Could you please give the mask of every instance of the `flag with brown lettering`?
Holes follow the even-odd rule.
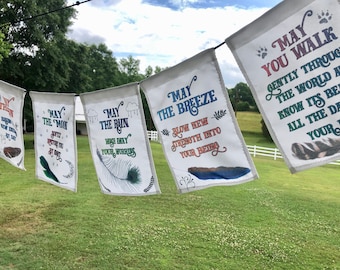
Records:
[[[31,91],[29,94],[32,100],[34,119],[34,140],[36,160],[36,177],[39,179],[60,187],[76,192],[77,188],[77,159],[75,121],[75,94],[49,93]]]
[[[0,157],[19,169],[25,170],[24,163],[24,153],[23,124],[22,126],[23,118],[23,111],[24,99],[26,92],[25,90],[16,86],[0,81]]]
[[[187,192],[220,185],[233,185],[243,183],[257,178],[257,173],[242,137],[235,118],[219,68],[214,49],[209,49],[177,65],[153,76],[141,82],[141,87],[145,92],[154,122],[161,136],[162,145],[179,192]]]
[[[139,93],[139,87],[138,83],[132,83],[123,86],[95,91],[81,94],[80,96],[84,109],[92,156],[97,174],[100,187],[103,193],[113,195],[128,195],[135,196],[156,194],[160,193],[158,182],[145,126],[145,122],[142,102]]]
[[[232,51],[250,86],[262,115],[274,141],[282,153],[287,164],[292,173],[331,162],[340,158],[340,49],[339,45],[340,29],[340,2],[336,0],[304,0],[300,1],[286,0],[243,29],[225,40]]]

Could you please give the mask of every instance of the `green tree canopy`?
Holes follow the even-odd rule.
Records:
[[[136,59],[135,59],[130,55],[126,58],[124,58],[120,59],[119,64],[119,68],[123,76],[123,83],[127,83],[132,82],[139,81],[146,77],[145,76],[145,75],[140,74],[140,60]]]
[[[107,46],[103,44],[99,44],[98,46],[92,44],[89,48],[89,63],[92,69],[92,78],[93,76],[92,85],[92,91],[98,89],[102,89],[115,86],[122,85],[124,82],[122,75],[119,69],[119,65],[113,55],[113,52],[107,48]]]
[[[49,92],[71,92],[77,94],[140,81],[147,77],[164,70],[157,66],[155,68],[149,67],[145,70],[145,74],[140,74],[140,61],[130,56],[123,58],[118,62],[111,51],[104,44],[94,45],[83,44],[67,39],[66,34],[73,18],[76,13],[74,9],[67,6],[67,0],[32,0],[28,1],[18,0],[7,0],[0,8],[0,32],[0,55],[0,79],[29,90]],[[30,98],[27,94],[24,111],[28,124],[33,128],[32,110]],[[143,104],[150,127],[154,128],[148,107],[143,95]],[[7,56],[1,61],[2,57]]]
[[[11,46],[8,42],[4,41],[4,39],[5,35],[0,31],[0,64],[2,60],[8,56],[11,48]]]
[[[0,65],[0,75],[2,79],[19,86],[30,89],[48,88],[52,88],[51,91],[56,91],[64,86],[67,80],[64,69],[66,60],[63,58],[62,47],[60,47],[64,40],[68,28],[71,24],[71,19],[75,13],[74,8],[61,9],[67,5],[65,0],[32,0],[28,1],[16,0],[6,1],[1,10],[0,25],[8,25],[7,30],[4,34],[4,40],[12,45],[12,49],[8,58],[4,59]],[[62,9],[61,11],[49,13],[50,11]],[[56,70],[60,71],[60,74],[54,74]],[[31,73],[35,73],[33,79]],[[43,16],[37,16],[41,14],[46,14]]]
[[[257,112],[257,107],[253,96],[249,87],[246,83],[241,82],[237,84],[236,84],[234,88],[229,89],[228,92],[231,102],[235,111],[239,111],[256,110]]]
[[[5,34],[7,41],[13,45],[15,53],[32,53],[44,46],[44,44],[58,38],[64,37],[71,23],[71,19],[75,14],[75,9],[71,8],[63,9],[62,8],[66,7],[66,0],[51,0],[47,1],[43,0],[32,0],[28,1],[16,0],[6,1],[1,9],[0,24],[10,24],[10,26]],[[52,12],[58,10],[58,12]],[[42,16],[38,15],[45,14]]]

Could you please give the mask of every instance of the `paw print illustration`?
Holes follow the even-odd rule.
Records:
[[[257,52],[257,56],[261,57],[263,59],[267,56],[268,52],[267,54],[267,48],[265,47],[260,47],[259,51],[258,49]]]
[[[319,23],[321,24],[328,23],[332,18],[332,14],[330,14],[328,10],[326,12],[322,11],[320,16],[320,14],[318,14]]]

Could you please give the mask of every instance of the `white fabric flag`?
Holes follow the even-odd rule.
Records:
[[[252,90],[261,113],[275,143],[282,153],[289,168],[292,173],[313,167],[325,164],[340,158],[340,49],[339,45],[340,29],[340,2],[336,0],[286,0],[243,29],[226,39],[226,43],[232,51]]]
[[[141,99],[139,93],[139,87],[137,83],[133,83],[118,87],[100,90],[93,92],[85,93],[80,95],[84,108],[91,151],[101,191],[105,194],[116,195],[148,195],[160,193],[156,173],[153,162],[151,150],[146,132],[144,114]]]
[[[187,192],[219,185],[233,185],[243,183],[257,178],[257,173],[249,154],[236,121],[218,65],[214,49],[208,49],[176,66],[172,67],[141,82],[141,87],[145,92],[155,124],[161,135],[163,149],[165,153],[179,192]]]
[[[26,92],[25,90],[16,86],[0,81],[0,157],[19,169],[25,170],[24,165],[24,148],[23,129],[22,125],[23,117],[23,111],[24,99]]]
[[[36,92],[32,91],[29,93],[32,100],[34,119],[34,140],[36,160],[36,177],[39,179],[63,188],[76,192],[77,188],[77,146],[75,126],[75,94],[52,93]]]

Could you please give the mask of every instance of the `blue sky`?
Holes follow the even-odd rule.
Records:
[[[144,73],[146,66],[152,66],[169,67],[177,64],[189,58],[206,49],[217,46],[233,33],[250,23],[281,1],[275,0],[237,0],[211,0],[207,1],[197,0],[170,0],[166,1],[154,0],[92,0],[92,1],[76,6],[77,14],[69,33],[69,37],[79,42],[90,44],[105,43],[117,59],[125,58],[130,55],[134,58],[140,60],[140,72]],[[223,45],[215,51],[226,86],[233,87],[239,82],[246,82],[227,46]],[[69,0],[68,4],[73,4],[74,1]]]
[[[212,0],[208,1],[198,0],[170,0],[166,1],[152,0],[145,0],[144,3],[148,3],[152,5],[159,6],[167,7],[176,10],[180,10],[183,8],[219,8],[227,6],[236,6],[242,8],[265,7],[271,7],[281,1],[255,0]]]

